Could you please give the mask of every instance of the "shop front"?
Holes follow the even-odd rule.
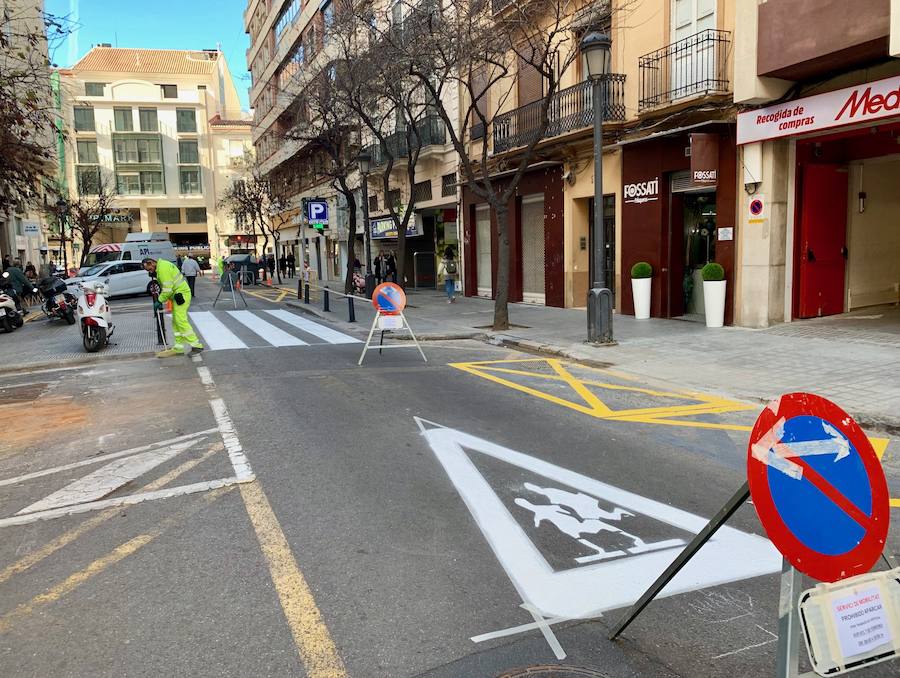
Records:
[[[564,307],[566,301],[564,264],[565,254],[564,201],[561,163],[539,163],[523,175],[515,194],[508,202],[510,255],[509,301]],[[497,235],[496,216],[489,206],[464,186],[462,207],[463,217],[463,264],[466,295],[494,298],[497,276]],[[500,175],[493,181],[497,191],[503,191],[504,176]]]
[[[781,147],[787,168],[773,167],[768,174],[760,168],[760,196],[772,195],[784,184],[786,196],[785,222],[773,221],[770,226],[771,235],[784,241],[783,319],[790,320],[832,315],[881,304],[900,303],[900,111],[900,75],[742,113],[738,119],[738,142],[743,144],[743,153],[750,163],[755,156],[769,158]]]
[[[717,262],[724,268],[727,286],[725,323],[732,323],[735,280],[736,151],[733,125],[713,123],[691,129],[623,143],[622,155],[621,302],[619,307],[624,314],[635,313],[629,276],[632,265],[643,260],[653,267],[651,287],[651,316],[702,321],[704,310],[701,270],[708,262]]]

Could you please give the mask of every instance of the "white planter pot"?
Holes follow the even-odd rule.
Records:
[[[720,281],[703,281],[703,290],[706,324],[707,327],[723,327],[726,293],[726,280]]]
[[[632,278],[631,280],[633,295],[635,315],[635,319],[649,319],[650,315],[651,291],[651,278]]]

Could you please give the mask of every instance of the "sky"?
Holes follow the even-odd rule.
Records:
[[[72,31],[65,41],[52,46],[51,61],[60,67],[69,67],[79,60],[95,43],[110,43],[115,47],[179,49],[201,50],[214,48],[219,44],[225,56],[244,110],[249,110],[248,95],[250,77],[246,69],[245,53],[249,46],[249,36],[244,32],[242,19],[247,0],[155,0],[151,2],[136,2],[129,0],[45,0],[45,10],[54,16],[67,18]]]

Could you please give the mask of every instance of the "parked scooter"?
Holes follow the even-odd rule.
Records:
[[[50,276],[40,280],[37,286],[45,300],[42,306],[42,310],[47,317],[65,319],[68,324],[75,324],[75,309],[77,302],[75,297],[69,292],[65,282],[56,276]]]
[[[12,283],[8,272],[4,272],[0,277],[0,326],[6,333],[10,333],[15,329],[23,326],[25,311],[20,297],[12,286]]]
[[[76,309],[76,316],[81,330],[84,348],[89,352],[95,352],[107,345],[114,331],[114,326],[111,321],[111,311],[106,298],[108,291],[108,286],[99,279],[81,284],[82,294],[77,298]]]

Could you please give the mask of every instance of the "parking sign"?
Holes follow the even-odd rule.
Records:
[[[328,217],[328,204],[326,200],[322,199],[308,199],[306,203],[306,214],[309,225],[322,224],[320,225],[327,226],[329,222]]]

